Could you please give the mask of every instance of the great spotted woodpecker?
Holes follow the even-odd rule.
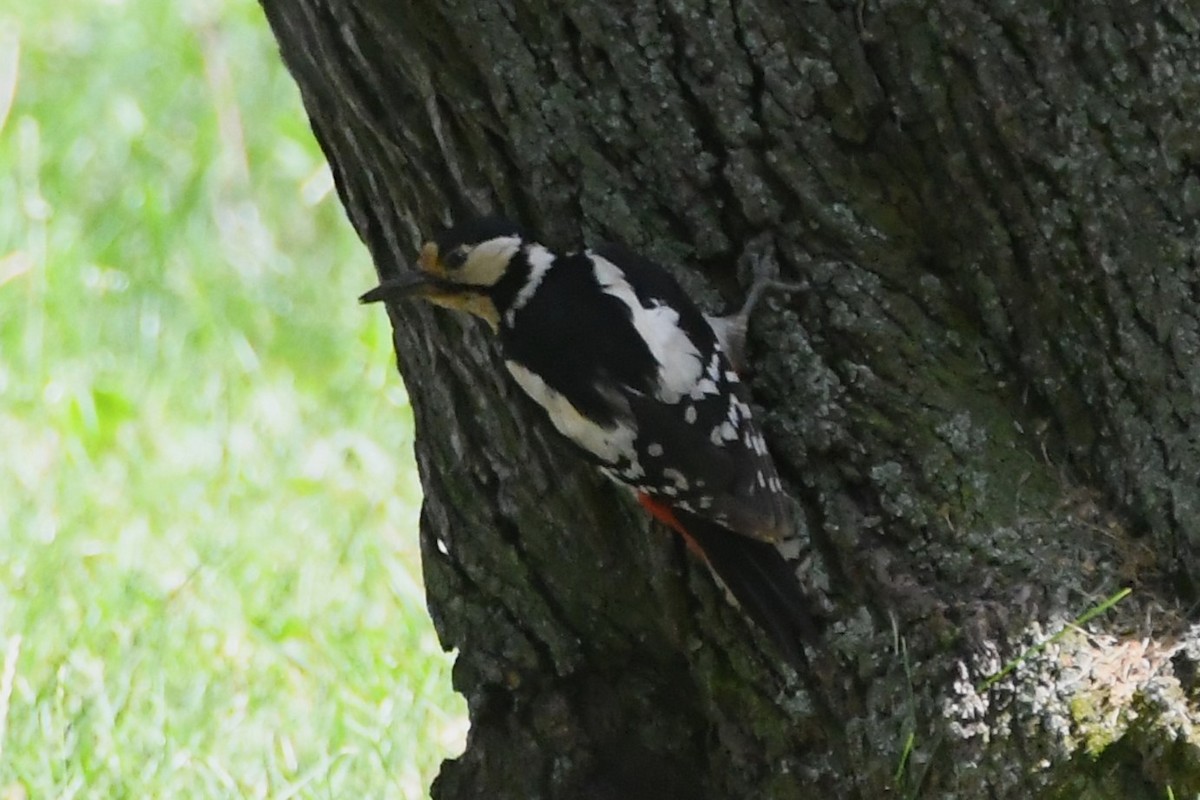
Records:
[[[396,301],[414,297],[482,317],[499,336],[506,367],[520,388],[546,412],[551,423],[608,477],[632,489],[640,503],[657,519],[674,529],[706,562],[743,610],[763,628],[795,665],[803,664],[802,642],[813,630],[807,602],[792,570],[775,546],[789,530],[788,506],[779,477],[722,339],[726,333],[744,334],[744,319],[762,287],[756,285],[740,322],[707,319],[665,269],[617,244],[560,255],[528,238],[515,224],[494,216],[456,226],[422,247],[416,270],[387,280],[362,296],[361,302]]]

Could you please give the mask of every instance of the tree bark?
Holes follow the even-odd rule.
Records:
[[[465,755],[444,765],[433,798],[592,798],[1026,797],[1159,798],[1200,792],[1200,635],[1190,625],[1200,566],[1200,11],[1194,3],[863,2],[768,0],[593,3],[341,0],[262,0],[349,213],[382,276],[410,268],[422,238],[463,215],[500,209],[561,249],[618,239],[665,263],[710,312],[740,301],[748,258],[765,255],[810,289],[758,313],[751,332],[752,385],[773,452],[798,507],[799,576],[828,624],[802,675],[788,670],[676,543],[570,453],[503,373],[486,327],[437,309],[402,308],[393,317],[397,358],[412,400],[425,502],[420,531],[430,611],[445,647],[459,649],[454,683],[468,698],[473,728]],[[1069,624],[1125,586],[1133,592],[1083,624]]]

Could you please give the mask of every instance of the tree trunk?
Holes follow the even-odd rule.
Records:
[[[575,457],[504,374],[486,326],[438,309],[404,307],[393,318],[397,356],[412,400],[425,502],[421,530],[429,608],[445,646],[460,649],[454,680],[469,701],[472,729],[466,754],[445,764],[431,792],[439,800],[478,798],[1144,797],[1191,796],[1200,790],[1200,629],[1189,628],[1200,565],[1200,10],[1191,2],[1091,3],[859,2],[774,0],[589,3],[342,0],[262,0],[350,216],[383,275],[411,268],[420,240],[463,215],[498,208],[559,249],[619,239],[668,265],[710,312],[740,302],[750,256],[768,256],[809,291],[768,304],[751,328],[752,385],[772,450],[798,508],[799,576],[827,624],[801,675],[790,671],[675,541]],[[1133,593],[1079,625],[1070,624],[1124,587]]]

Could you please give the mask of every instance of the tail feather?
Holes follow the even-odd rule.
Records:
[[[793,569],[773,544],[737,534],[716,523],[678,509],[672,509],[682,531],[703,554],[713,572],[725,586],[744,612],[768,635],[786,658],[799,670],[806,665],[802,643],[814,641],[818,634],[818,626],[811,612],[811,603],[802,591]]]

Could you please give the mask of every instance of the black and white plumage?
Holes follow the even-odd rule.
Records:
[[[664,268],[617,244],[560,256],[526,237],[514,224],[493,216],[457,226],[423,247],[416,272],[384,283],[361,298],[366,302],[418,296],[440,305],[468,311],[487,320],[499,337],[507,369],[524,392],[545,410],[551,423],[609,477],[630,487],[650,512],[679,531],[706,559],[744,609],[796,660],[799,637],[808,630],[807,608],[791,570],[773,545],[789,530],[786,498],[763,437],[753,419],[746,392],[714,328]]]

